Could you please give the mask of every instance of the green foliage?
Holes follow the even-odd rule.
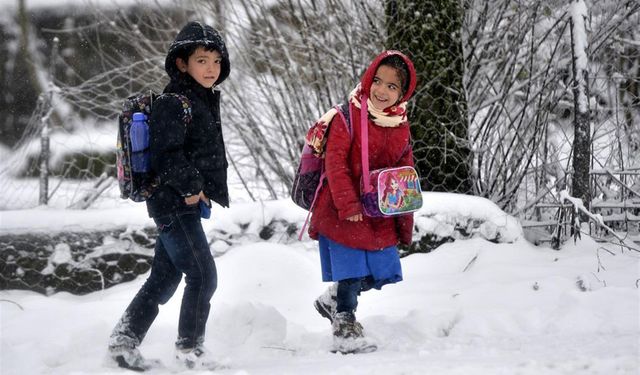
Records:
[[[388,38],[386,47],[400,50],[408,54],[413,60],[418,76],[418,85],[409,117],[412,127],[416,165],[421,177],[421,182],[424,190],[466,193],[471,192],[469,169],[470,152],[467,145],[467,110],[463,84],[463,56],[461,42],[461,33],[463,12],[457,1],[435,0],[410,1],[404,0],[388,0],[386,9]]]

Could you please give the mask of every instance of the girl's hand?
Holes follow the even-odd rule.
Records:
[[[363,220],[363,216],[360,212],[360,214],[358,214],[348,217],[346,220],[353,222],[358,222]]]

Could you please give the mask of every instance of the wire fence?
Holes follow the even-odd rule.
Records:
[[[331,106],[343,102],[372,58],[384,48],[399,48],[413,58],[420,80],[410,110],[415,156],[424,190],[469,193],[489,198],[506,211],[552,233],[556,246],[570,231],[572,216],[559,195],[572,186],[576,113],[575,46],[571,27],[576,3],[498,0],[435,1],[369,1],[311,0],[258,2],[246,0],[208,2],[192,0],[170,5],[141,6],[130,11],[97,8],[91,17],[75,20],[66,17],[64,25],[47,31],[59,38],[62,54],[32,59],[41,72],[52,71],[52,78],[40,75],[47,90],[41,96],[20,139],[12,148],[0,149],[0,210],[32,208],[40,203],[40,149],[43,124],[50,124],[49,188],[45,194],[50,208],[98,208],[120,204],[114,177],[116,119],[123,97],[149,90],[160,92],[166,81],[163,65],[166,49],[181,25],[191,18],[203,19],[223,33],[231,53],[232,75],[223,86],[223,124],[231,169],[231,183],[246,199],[268,199],[288,196],[306,128]],[[640,3],[606,0],[585,3],[586,67],[590,148],[589,153],[591,201],[587,206],[615,229],[637,235],[640,215],[640,30]],[[0,253],[0,288],[30,288],[45,293],[62,290],[80,294],[131,279],[149,268],[149,246],[125,247],[104,256],[65,244],[83,243],[76,234],[63,237],[53,234],[49,244],[5,235]],[[430,248],[447,239],[427,240],[416,246]],[[127,241],[122,232],[102,236]],[[296,231],[287,225],[288,235]]]
[[[170,5],[139,6],[132,12],[95,7],[93,17],[67,23],[46,33],[59,37],[62,54],[48,59],[40,58],[40,71],[53,71],[49,109],[43,99],[34,111],[21,139],[13,148],[0,151],[5,156],[0,163],[0,210],[27,208],[38,205],[39,148],[43,117],[52,122],[49,205],[57,207],[97,207],[101,197],[117,201],[117,189],[113,183],[116,118],[123,97],[148,90],[160,91],[167,80],[163,70],[164,53],[180,26],[193,17],[205,20],[223,33],[231,51],[232,76],[223,86],[223,123],[231,168],[231,183],[248,199],[269,199],[288,196],[302,141],[308,126],[331,106],[343,102],[373,56],[385,48],[400,48],[414,60],[419,73],[419,84],[410,109],[415,154],[424,190],[470,193],[489,198],[505,210],[526,219],[542,219],[536,204],[558,203],[558,192],[571,187],[575,110],[571,33],[572,3],[504,0],[426,1],[368,1],[312,0],[256,2],[247,0],[207,2],[192,0]],[[633,170],[639,163],[637,156],[640,145],[640,70],[639,33],[640,15],[637,1],[586,1],[586,18],[589,118],[591,129],[591,169]],[[55,116],[44,115],[52,107]]]

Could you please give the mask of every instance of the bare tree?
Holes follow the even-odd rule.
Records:
[[[180,12],[169,12],[159,5],[136,12],[100,13],[95,24],[84,27],[84,32],[97,27],[136,48],[106,53],[104,45],[93,39],[95,49],[102,50],[104,72],[86,79],[78,86],[64,88],[68,100],[93,115],[111,118],[124,97],[146,89],[159,90],[166,81],[163,71],[164,56],[167,47],[185,20],[197,16],[211,23],[223,33],[228,43],[232,61],[232,77],[223,84],[223,114],[229,157],[247,189],[265,192],[267,197],[274,198],[288,194],[306,130],[325,110],[343,101],[357,82],[365,64],[379,51],[384,40],[380,37],[382,17],[373,2],[314,1],[310,0],[280,0],[267,3],[244,0],[214,2],[191,0],[180,3]],[[253,176],[247,179],[249,170]]]
[[[470,140],[474,156],[473,172],[476,193],[489,198],[510,212],[527,209],[542,200],[555,200],[557,192],[565,188],[568,174],[572,172],[571,157],[574,153],[574,137],[573,120],[575,107],[571,65],[572,61],[569,4],[558,1],[547,3],[532,1],[514,3],[508,0],[467,0],[465,4],[466,14],[463,29],[466,71],[465,84],[469,106]],[[594,150],[593,158],[583,153],[588,161],[601,161],[603,165],[614,165],[613,155],[620,155],[611,148],[618,143],[612,129],[618,124],[616,99],[607,98],[604,93],[618,85],[622,76],[634,81],[633,72],[610,68],[612,60],[617,64],[615,54],[602,52],[616,35],[628,35],[638,17],[638,5],[630,2],[596,2],[589,9],[590,24],[588,45],[591,64],[587,67],[599,81],[590,79],[584,82],[591,88],[585,92],[587,102],[599,103],[596,115],[591,121],[596,138],[587,142],[587,147]],[[597,75],[603,68],[610,71],[604,76]]]
[[[84,32],[86,41],[100,53],[100,74],[75,77],[76,85],[60,83],[63,96],[82,113],[112,121],[124,97],[149,89],[160,91],[167,80],[163,68],[165,51],[181,25],[191,18],[205,19],[225,35],[232,58],[232,76],[223,86],[223,119],[231,164],[241,177],[243,185],[256,198],[287,196],[303,138],[308,126],[329,107],[344,101],[370,59],[382,49],[387,37],[383,4],[377,1],[303,0],[275,0],[267,3],[247,0],[210,2],[199,0],[184,0],[175,6],[141,6],[135,11],[102,11],[92,25],[82,25],[64,32]],[[448,137],[471,152],[465,164],[464,157],[454,162],[470,171],[473,193],[489,198],[509,212],[523,211],[542,200],[553,200],[556,192],[563,189],[572,170],[574,98],[572,79],[569,4],[560,1],[464,0],[459,27],[462,46],[462,86],[441,84],[442,94],[432,99],[437,103],[445,96],[459,98],[457,114],[466,121],[467,134],[452,131]],[[639,4],[633,1],[604,0],[589,6],[588,40],[590,61],[587,100],[598,104],[590,110],[592,160],[607,165],[628,165],[640,140],[638,128],[637,29]],[[106,36],[120,42],[117,50],[100,40]],[[426,16],[405,20],[422,29]],[[418,38],[408,39],[410,43],[422,43]]]

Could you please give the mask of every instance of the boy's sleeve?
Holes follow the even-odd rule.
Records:
[[[163,96],[156,99],[149,121],[150,143],[150,160],[152,169],[157,173],[160,178],[161,183],[166,184],[174,189],[182,196],[197,195],[203,189],[203,180],[198,171],[186,159],[183,148],[186,134],[186,126],[183,120],[183,112],[182,103],[177,97]]]
[[[357,188],[354,184],[353,174],[350,168],[348,158],[352,141],[351,136],[344,122],[340,116],[336,115],[333,119],[330,126],[326,149],[325,166],[329,187],[334,204],[338,211],[339,219],[343,220],[354,215],[362,213],[362,209]]]

